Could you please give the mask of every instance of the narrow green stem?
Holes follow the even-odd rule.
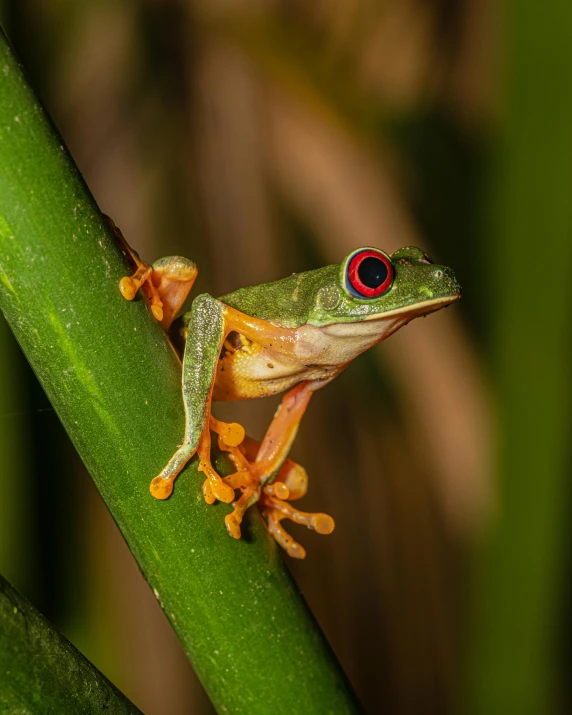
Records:
[[[81,177],[25,79],[4,38],[0,42],[0,305],[21,345],[185,649],[215,706],[220,712],[269,713],[348,713],[360,711],[345,677],[282,561],[257,512],[247,520],[244,538],[237,542],[226,535],[223,519],[229,507],[204,504],[195,460],[179,477],[173,497],[163,503],[152,499],[148,490],[150,479],[160,472],[182,438],[184,425],[178,362],[167,340],[142,301],[125,302],[118,291],[118,282],[128,269]],[[157,660],[156,685],[161,688],[163,663]],[[56,480],[51,486],[56,493],[62,488]]]
[[[133,714],[141,712],[129,701],[21,595],[0,575],[0,711],[4,713],[49,713],[58,714],[68,712]]]

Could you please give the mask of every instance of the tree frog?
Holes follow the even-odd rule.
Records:
[[[271,534],[290,556],[304,559],[306,550],[287,533],[280,521],[286,518],[326,535],[334,529],[334,520],[326,514],[300,512],[287,503],[307,493],[307,476],[304,468],[287,458],[302,417],[314,392],[335,379],[359,354],[388,337],[413,319],[445,307],[461,297],[461,288],[450,268],[434,264],[421,249],[406,246],[389,255],[377,247],[357,248],[339,264],[292,275],[276,282],[242,288],[216,299],[205,293],[194,298],[190,312],[174,320],[198,275],[195,263],[183,257],[162,258],[150,265],[142,261],[110,221],[117,240],[134,269],[133,275],[121,279],[120,289],[124,298],[131,301],[141,288],[156,319],[160,321],[182,359],[182,393],[186,422],[183,440],[164,469],[149,483],[152,497],[165,500],[171,495],[176,477],[195,453],[206,478],[202,488],[205,501],[210,504],[218,500],[233,506],[224,519],[229,536],[240,539],[242,521],[247,508],[258,502]],[[241,424],[219,422],[211,413],[212,402],[258,398],[286,393],[261,443],[246,437]],[[237,471],[222,479],[210,463],[211,433],[217,434],[219,446],[228,453]]]

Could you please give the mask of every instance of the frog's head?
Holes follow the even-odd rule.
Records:
[[[328,326],[343,323],[359,323],[373,321],[381,322],[380,331],[385,337],[415,317],[424,315],[447,306],[461,297],[461,288],[451,269],[433,263],[423,251],[415,247],[401,248],[390,256],[378,248],[366,247],[352,251],[340,265],[337,275],[330,274],[318,290],[311,320],[314,325]]]

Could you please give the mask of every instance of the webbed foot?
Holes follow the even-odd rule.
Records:
[[[324,513],[308,513],[300,511],[292,507],[284,501],[274,496],[266,487],[259,503],[261,512],[267,524],[268,529],[278,543],[292,558],[303,559],[306,555],[306,551],[283,527],[281,523],[282,519],[289,519],[295,523],[302,524],[308,528],[325,535],[332,533],[335,527],[335,523],[332,517]]]
[[[134,273],[130,276],[126,276],[121,279],[119,286],[122,295],[126,300],[131,301],[134,299],[139,289],[143,290],[145,297],[149,304],[154,317],[159,321],[163,321],[163,304],[156,288],[152,280],[150,280],[153,270],[151,265],[141,260],[137,252],[128,244],[119,228],[118,228],[110,217],[105,215],[106,220],[117,242],[131,265],[134,269]]]
[[[289,459],[285,460],[274,482],[264,484],[268,477],[260,473],[260,465],[255,462],[258,444],[247,437],[239,449],[225,446],[219,436],[219,447],[228,453],[236,468],[236,472],[223,479],[224,483],[234,489],[240,489],[242,493],[239,499],[233,503],[233,511],[225,516],[225,525],[230,536],[236,539],[241,538],[241,523],[248,508],[257,502],[269,531],[281,547],[293,558],[303,559],[306,555],[305,549],[288,534],[280,522],[285,519],[289,519],[321,534],[330,534],[336,526],[332,517],[323,513],[307,513],[296,509],[286,502],[298,499],[306,494],[308,486],[307,472],[302,466]]]

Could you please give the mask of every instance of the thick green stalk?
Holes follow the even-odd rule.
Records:
[[[243,540],[228,538],[222,521],[229,507],[205,505],[195,462],[180,475],[172,498],[162,503],[151,499],[148,481],[160,471],[182,438],[184,428],[179,365],[167,340],[142,301],[128,303],[119,295],[118,284],[127,267],[82,179],[24,77],[4,39],[0,48],[0,305],[27,356],[189,656],[211,699],[220,712],[271,713],[347,713],[359,710],[344,675],[285,568],[256,511],[247,522]],[[161,661],[157,661],[156,685],[162,687]],[[57,492],[61,487],[56,480],[51,487]]]
[[[102,713],[133,714],[141,712],[131,703],[24,598],[0,575],[0,712],[5,713],[44,713],[48,715],[60,715],[64,713]]]
[[[493,530],[484,557],[476,626],[472,703],[479,714],[516,713],[523,715],[558,711],[559,688],[556,679],[564,606],[561,595],[568,571],[565,561],[569,533],[570,455],[569,433],[571,413],[570,370],[572,351],[570,324],[572,245],[572,96],[568,74],[572,57],[572,4],[564,0],[541,3],[525,0],[508,4],[505,9],[503,108],[495,167],[494,221],[487,253],[487,293],[492,302],[494,375],[499,399],[500,442],[499,447],[499,502]]]

